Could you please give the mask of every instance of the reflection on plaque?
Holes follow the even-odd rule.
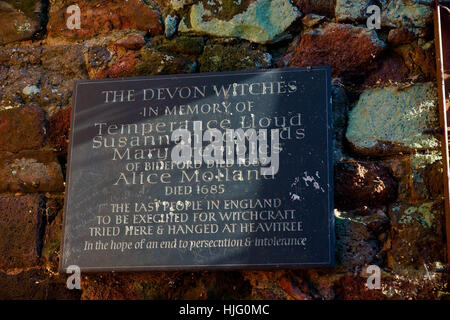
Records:
[[[334,259],[333,188],[330,89],[330,71],[328,67],[298,68],[257,71],[177,75],[77,82],[73,103],[68,178],[66,196],[61,270],[75,264],[83,271],[120,271],[143,270],[308,267],[333,266]]]

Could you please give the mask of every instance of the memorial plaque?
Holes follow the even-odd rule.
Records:
[[[312,67],[218,73],[158,76],[140,78],[78,81],[75,87],[72,113],[68,176],[66,190],[61,271],[75,264],[83,271],[113,271],[197,269],[321,267],[334,265],[333,185],[330,90],[330,67]]]

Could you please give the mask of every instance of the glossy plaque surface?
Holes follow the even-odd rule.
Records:
[[[122,271],[143,270],[313,267],[332,266],[334,261],[333,187],[330,90],[330,71],[327,66],[308,69],[296,68],[238,72],[160,76],[141,78],[83,81],[76,82],[72,113],[69,163],[66,195],[61,270],[75,264],[83,271]]]

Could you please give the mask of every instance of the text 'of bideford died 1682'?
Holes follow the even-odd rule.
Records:
[[[65,209],[61,271],[72,265],[80,266],[81,271],[129,271],[138,270],[271,268],[332,266],[334,262],[333,183],[330,89],[330,67],[313,67],[237,72],[160,76],[140,78],[82,81],[76,83],[72,113],[69,161]]]

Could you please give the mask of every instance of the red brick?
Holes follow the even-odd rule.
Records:
[[[67,107],[69,108],[62,109],[52,115],[49,120],[49,130],[48,135],[49,141],[55,150],[58,154],[67,155],[70,129],[71,110],[71,106]]]
[[[411,42],[415,40],[417,37],[415,33],[407,28],[397,28],[390,30],[388,35],[388,39],[387,39],[389,43],[395,46],[397,45],[406,44]]]
[[[143,35],[137,33],[133,33],[115,42],[116,45],[128,49],[133,50],[137,50],[143,47],[146,43]]]
[[[327,65],[331,66],[333,77],[364,76],[369,71],[377,68],[376,59],[384,51],[385,45],[383,41],[379,40],[375,32],[362,27],[357,27],[347,24],[328,23],[324,28],[316,29],[303,35],[290,63],[290,66],[308,66]]]
[[[45,139],[45,117],[42,109],[33,105],[24,107],[14,108],[0,111],[0,151],[5,151],[16,152],[27,149],[37,149],[43,146]]]
[[[335,6],[336,0],[294,0],[293,3],[299,8],[302,13],[307,14],[312,13],[329,16],[329,17],[333,17],[335,12]]]
[[[42,244],[44,221],[43,217],[45,209],[45,203],[43,195],[26,195],[21,197],[4,196],[0,196],[0,269],[4,270],[18,268],[24,268],[38,265]]]
[[[396,199],[397,191],[397,183],[390,173],[389,169],[383,166],[373,162],[351,161],[336,163],[335,170],[335,202],[337,208],[348,208],[352,207],[382,205]]]
[[[69,290],[66,286],[67,275],[63,274],[55,276],[50,276],[45,270],[39,269],[35,269],[15,274],[7,274],[3,272],[0,272],[0,299],[5,300],[48,300],[46,299],[52,300],[56,299],[61,300],[79,300],[81,294],[80,290]]]
[[[50,12],[50,16],[47,28],[49,37],[64,37],[72,39],[84,39],[93,37],[97,35],[109,33],[114,30],[120,30],[124,29],[137,30],[148,32],[152,35],[162,34],[163,28],[160,16],[158,11],[151,8],[142,1],[138,0],[130,0],[126,1],[112,0],[107,1],[97,0],[92,1],[75,1],[80,8],[81,20],[81,29],[67,29],[67,21],[70,15],[66,12],[68,5],[75,3],[72,1],[66,1],[62,3],[52,5]]]
[[[410,81],[408,72],[408,69],[401,58],[397,55],[392,55],[383,60],[378,70],[370,74],[365,80],[363,86],[366,87],[381,87],[393,85],[397,83],[404,83]]]
[[[2,44],[29,39],[42,28],[38,19],[43,7],[42,1],[9,1],[10,3],[4,1],[0,1],[0,45]]]
[[[23,151],[17,154],[0,154],[0,192],[60,192],[64,190],[64,179],[62,174],[61,167],[56,157],[52,152],[40,151]]]

